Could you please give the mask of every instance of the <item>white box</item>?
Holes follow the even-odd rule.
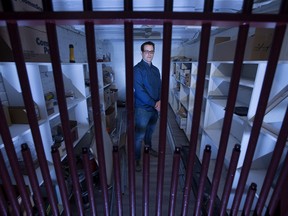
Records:
[[[181,129],[186,129],[187,123],[187,118],[184,118],[178,115],[176,115],[176,120],[178,124]]]

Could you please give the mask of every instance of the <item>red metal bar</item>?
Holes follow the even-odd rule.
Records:
[[[131,11],[129,12],[133,11],[133,1],[131,0],[124,0],[124,11],[126,12]]]
[[[8,215],[7,210],[8,208],[7,203],[4,197],[4,194],[1,188],[0,189],[0,210],[3,216],[7,216]]]
[[[188,213],[188,207],[190,196],[191,188],[193,177],[193,168],[195,160],[196,155],[196,151],[198,136],[200,125],[201,110],[202,106],[203,96],[205,83],[205,79],[207,63],[209,44],[210,37],[211,25],[207,23],[202,26],[201,37],[199,52],[199,63],[197,79],[196,83],[195,98],[193,115],[191,133],[190,138],[189,157],[188,155],[187,169],[185,169],[190,171],[186,173],[184,192],[183,194],[182,211],[181,215],[186,216]]]
[[[102,118],[100,108],[99,84],[99,79],[97,69],[96,60],[96,51],[94,25],[92,22],[88,22],[85,24],[86,40],[87,54],[88,60],[91,94],[92,102],[93,116],[96,144],[99,167],[100,184],[102,188],[102,192],[104,207],[104,214],[109,216],[109,205],[108,192],[106,175],[106,166],[104,150],[104,145],[102,131],[103,131],[102,124]]]
[[[236,170],[238,161],[240,154],[240,150],[241,146],[238,144],[237,143],[234,147],[231,157],[228,172],[226,178],[224,190],[222,195],[221,202],[220,215],[223,216],[227,214],[226,210],[229,197],[231,192],[232,184],[234,180]]]
[[[143,196],[142,207],[143,213],[142,215],[148,216],[149,214],[149,188],[150,170],[150,156],[149,152],[150,148],[145,146],[144,148],[143,161]]]
[[[168,103],[169,87],[170,67],[170,63],[168,65],[167,62],[170,62],[171,53],[172,23],[164,23],[163,30],[163,44],[162,57],[163,55],[162,62],[162,77],[161,100],[161,105],[160,120],[159,129],[160,127],[159,136],[159,145],[158,150],[159,154],[158,158],[157,177],[156,200],[156,207],[157,215],[162,215],[162,210],[163,188],[164,177],[165,163],[166,139],[167,131],[167,123]]]
[[[16,216],[20,216],[21,214],[20,210],[20,206],[18,202],[14,188],[12,186],[11,180],[2,155],[2,153],[0,150],[0,174],[4,190],[12,209],[12,213]],[[7,209],[6,209],[2,212],[6,212],[7,215]],[[1,105],[0,107],[2,107]]]
[[[279,14],[287,14],[288,10],[288,2],[284,0],[282,0],[279,12]]]
[[[257,190],[257,184],[253,183],[252,182],[249,188],[247,196],[245,201],[244,206],[242,213],[242,216],[249,216],[250,214],[251,209],[255,195],[255,194]]]
[[[164,11],[168,12],[172,12],[173,10],[173,2],[175,1],[171,0],[165,0],[164,3]]]
[[[37,207],[38,212],[40,215],[44,215],[45,214],[44,203],[41,194],[40,190],[39,185],[35,171],[34,165],[29,147],[27,147],[29,146],[25,143],[21,145],[21,150],[22,154],[26,169],[27,169],[29,179],[33,193],[33,197],[35,198],[35,202]]]
[[[256,205],[255,212],[257,215],[261,215],[268,195],[275,175],[286,143],[288,135],[288,108],[287,108],[279,134],[273,153],[264,181],[262,187],[257,204]]]
[[[164,21],[166,22],[170,22],[174,25],[200,25],[209,22],[214,25],[226,27],[233,27],[238,26],[244,23],[249,23],[251,27],[267,27],[271,28],[275,27],[275,23],[287,23],[288,15],[286,14],[252,14],[230,13],[209,13],[208,17],[206,13],[192,12],[173,12],[137,11],[130,12],[118,11],[78,11],[48,12],[31,12],[17,12],[17,16],[12,12],[0,12],[0,25],[5,25],[4,21],[18,21],[18,25],[43,25],[46,20],[51,20],[60,25],[65,24],[77,24],[82,25],[91,20],[95,24],[123,24],[126,22],[132,21],[136,24],[145,24],[162,25]]]
[[[278,179],[272,195],[265,215],[282,215],[278,213],[280,212],[276,213],[277,208],[280,208],[281,205],[287,205],[287,193],[286,196],[286,201],[285,199],[281,199],[282,191],[286,184],[287,184],[288,176],[288,168],[287,170],[288,164],[288,154],[286,154],[286,156],[285,160],[283,164],[283,169],[282,167],[281,173]],[[284,213],[288,214],[286,213],[288,212],[283,212],[283,216],[284,214]]]
[[[46,28],[50,51],[50,56],[52,64],[53,73],[56,91],[58,104],[60,115],[61,122],[65,143],[65,147],[67,154],[68,162],[72,179],[74,196],[76,205],[77,205],[78,215],[83,215],[83,209],[81,193],[77,172],[75,159],[74,156],[73,145],[70,128],[69,121],[68,111],[66,101],[64,85],[61,64],[59,50],[55,23],[51,22],[46,23]]]
[[[250,14],[252,13],[253,5],[254,1],[252,0],[244,0],[242,9],[242,13],[245,14]]]
[[[51,207],[54,213],[58,212],[56,203],[55,199],[55,195],[52,190],[52,180],[51,180],[47,162],[43,147],[43,143],[41,137],[38,122],[36,115],[35,109],[28,77],[23,52],[20,36],[17,23],[7,23],[7,27],[10,39],[14,43],[11,43],[13,55],[15,61],[20,84],[23,95],[23,98],[27,114],[28,121],[30,126],[33,138],[35,148],[39,162],[43,177],[45,185],[47,189],[49,197],[49,201],[51,202]],[[19,167],[13,162],[17,157],[14,148],[13,144],[11,142],[13,149],[6,149],[7,154],[9,158],[12,169],[23,200],[23,203],[26,209],[28,215],[32,213],[32,206],[24,182],[23,177],[19,171]],[[10,152],[13,151],[14,153]]]
[[[53,11],[53,7],[52,0],[45,0],[43,1],[44,0],[41,1],[43,5],[43,9],[44,11],[48,11],[52,12]]]
[[[119,216],[123,215],[123,208],[122,199],[121,182],[120,164],[120,161],[119,150],[118,146],[113,146],[113,162],[114,180],[115,190],[116,194],[117,210],[117,215]]]
[[[206,0],[204,3],[204,10],[202,10],[206,13],[212,13],[213,12],[214,0]]]
[[[130,213],[130,215],[136,215],[136,209],[135,185],[135,162],[134,131],[134,99],[133,82],[134,78],[133,69],[133,22],[126,22],[124,28],[125,26],[125,62],[126,74],[125,78],[126,86],[126,99],[127,121],[127,135],[128,157],[128,174],[129,182],[128,180],[129,188]]]
[[[90,206],[90,214],[92,215],[96,215],[96,207],[94,195],[93,180],[92,176],[92,172],[89,155],[89,151],[86,147],[82,149],[83,165],[84,168],[86,185],[87,185],[88,195]]]
[[[244,161],[235,195],[233,202],[231,211],[233,215],[237,215],[238,210],[244,190],[248,176],[254,154],[256,147],[264,116],[271,88],[277,65],[282,43],[285,33],[286,29],[286,25],[277,25],[274,34],[271,50],[269,56],[263,83],[259,100],[257,109],[254,120],[253,127],[252,127],[247,149]]]
[[[65,180],[63,174],[63,172],[61,164],[61,160],[59,152],[57,147],[53,146],[51,148],[51,152],[54,165],[54,167],[58,184],[59,186],[60,193],[63,206],[65,215],[71,215],[71,210],[68,196],[68,192],[66,186]]]
[[[93,5],[92,0],[83,0],[83,7],[84,11],[93,11]]]
[[[288,207],[287,203],[288,195],[288,187],[286,183],[285,185],[284,183],[283,188],[281,192],[281,201],[280,210],[282,214],[286,214],[287,216],[288,212]],[[286,175],[286,179],[283,181],[288,182],[288,175]]]
[[[175,210],[177,201],[176,200],[177,196],[177,192],[179,176],[180,161],[181,157],[180,152],[180,148],[178,147],[176,147],[174,151],[173,160],[172,171],[171,180],[170,193],[169,208],[169,214],[170,216],[174,216],[175,214]]]
[[[234,62],[228,96],[226,106],[226,110],[222,127],[221,137],[220,138],[219,149],[217,155],[216,163],[213,176],[212,184],[212,188],[210,197],[208,211],[208,215],[212,215],[213,213],[215,200],[216,198],[221,176],[221,174],[225,158],[225,156],[229,138],[231,125],[233,117],[234,109],[236,101],[241,73],[245,50],[247,38],[249,27],[248,25],[241,25],[239,28],[237,40],[236,51],[234,57]]]
[[[204,193],[205,185],[206,180],[209,167],[209,165],[211,154],[211,147],[210,145],[206,145],[203,154],[203,158],[202,162],[201,171],[198,188],[196,203],[194,211],[194,215],[198,215],[196,216],[202,215],[201,213],[201,209],[202,201]]]

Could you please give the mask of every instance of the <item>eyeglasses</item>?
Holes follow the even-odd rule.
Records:
[[[150,50],[145,50],[142,52],[146,55],[150,54],[154,54],[154,50],[148,51]]]

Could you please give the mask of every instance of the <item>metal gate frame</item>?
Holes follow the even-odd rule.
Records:
[[[165,1],[164,12],[145,12],[133,11],[133,0],[124,0],[124,11],[93,11],[91,0],[83,0],[84,11],[74,12],[54,12],[52,0],[43,2],[44,12],[14,12],[11,1],[2,1],[4,9],[0,14],[0,26],[7,26],[12,43],[13,53],[23,94],[26,110],[34,141],[37,154],[53,215],[59,215],[56,198],[54,193],[37,120],[27,74],[18,26],[27,25],[46,25],[53,71],[61,72],[61,65],[56,30],[56,25],[65,24],[85,24],[88,62],[91,82],[93,117],[95,124],[101,125],[100,114],[97,70],[96,61],[94,24],[121,24],[125,26],[125,54],[126,76],[128,166],[128,173],[130,204],[130,215],[136,215],[135,193],[134,130],[133,81],[133,24],[152,24],[163,25],[164,32],[163,37],[162,80],[163,84],[161,100],[163,109],[161,110],[158,166],[156,200],[156,215],[161,215],[165,159],[165,151],[170,65],[165,62],[170,62],[172,31],[173,25],[202,25],[197,83],[189,153],[185,183],[181,215],[187,215],[188,204],[191,190],[193,165],[196,159],[196,146],[199,128],[210,34],[212,26],[239,27],[231,86],[235,87],[230,89],[223,127],[213,180],[209,203],[205,213],[202,208],[202,194],[199,194],[194,213],[198,215],[205,214],[214,215],[214,207],[228,139],[237,93],[247,37],[249,27],[274,27],[275,31],[271,51],[269,57],[264,81],[243,167],[230,214],[237,215],[251,165],[264,115],[280,52],[288,20],[288,2],[283,0],[278,14],[252,14],[253,0],[244,0],[241,14],[213,13],[213,1],[205,1],[203,12],[173,12],[173,1]],[[56,89],[67,152],[74,188],[75,199],[78,209],[78,215],[83,215],[83,207],[73,151],[71,135],[69,131],[69,120],[64,92],[62,73],[54,73]],[[13,159],[17,158],[7,123],[1,120],[0,127],[1,135],[27,215],[34,215],[33,210],[18,163]],[[279,160],[287,139],[288,127],[288,115],[286,111],[283,123],[276,146],[254,214],[261,215],[266,201]],[[283,168],[267,210],[266,215],[287,215],[288,209],[286,202],[288,197],[287,180],[288,155],[286,157]],[[14,215],[21,215],[21,209],[12,188],[11,180],[7,171],[2,154],[0,154],[0,175]],[[70,206],[64,181],[60,168],[60,159],[57,149],[51,149],[58,182],[66,215],[71,214]],[[100,127],[95,133],[99,159],[99,168],[101,185],[106,185],[106,175],[103,145],[102,128]],[[45,215],[44,206],[34,169],[28,169],[29,177],[39,214]],[[251,184],[251,194],[247,197],[247,201],[243,210],[243,215],[248,215],[254,198],[253,187]],[[102,192],[104,203],[104,214],[109,216],[109,206],[108,189],[104,186]],[[29,148],[24,145],[22,151],[27,167],[33,167]],[[3,215],[7,215],[7,203],[1,190],[0,197],[0,210]],[[120,187],[116,187],[116,195],[118,206],[118,214],[122,216],[121,193]],[[90,202],[94,202],[92,183],[87,182]],[[174,215],[173,203],[176,201],[171,198],[170,203],[170,215]],[[120,182],[119,170],[115,169],[116,182]],[[5,119],[3,107],[0,105],[0,113],[1,119]],[[83,149],[83,154],[87,165],[87,150]],[[175,155],[175,172],[177,172],[177,149]],[[220,206],[221,214],[226,214],[225,206]],[[113,153],[117,160],[118,150],[115,146]],[[96,215],[95,206],[91,205],[91,212]],[[171,188],[177,184],[177,179],[173,179]],[[203,191],[203,180],[200,184],[199,191]],[[203,174],[207,167],[203,165]],[[89,168],[85,172],[89,177]],[[229,187],[226,192],[230,194]],[[239,151],[235,148],[235,154]],[[144,168],[144,173],[148,170]],[[209,149],[206,150],[209,155]]]

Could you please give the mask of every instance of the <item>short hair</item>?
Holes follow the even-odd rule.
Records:
[[[155,48],[155,44],[154,43],[150,41],[148,41],[144,42],[141,46],[141,51],[144,52],[144,47],[145,45],[149,45],[153,46],[153,51]]]

